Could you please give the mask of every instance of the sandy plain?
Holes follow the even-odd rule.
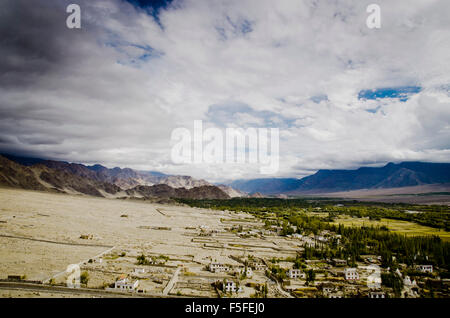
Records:
[[[52,278],[54,283],[63,285],[68,275],[65,271],[68,265],[76,264],[89,273],[88,288],[105,288],[123,274],[140,281],[139,288],[150,295],[175,295],[217,297],[215,290],[210,286],[212,282],[231,277],[224,273],[211,273],[205,269],[213,261],[236,266],[243,265],[234,260],[232,256],[244,256],[250,254],[263,258],[295,256],[300,246],[297,242],[278,236],[242,238],[226,229],[241,224],[249,229],[263,228],[263,224],[247,214],[151,203],[131,200],[99,198],[84,196],[0,188],[0,279],[5,279],[10,275],[26,276],[27,280],[47,282]],[[169,259],[164,264],[156,266],[145,266],[146,274],[136,274],[136,257],[142,253],[151,257],[163,255]],[[252,282],[266,282],[265,272],[255,273]],[[248,296],[255,290],[244,286],[242,296]],[[21,293],[11,291],[10,295],[1,292],[0,296],[17,295]],[[200,235],[203,230],[215,234],[204,236]],[[166,288],[172,279],[174,288]],[[182,269],[174,279],[177,267]]]

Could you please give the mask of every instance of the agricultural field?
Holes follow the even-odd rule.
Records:
[[[443,230],[421,225],[413,222],[383,218],[380,220],[371,220],[367,218],[361,218],[345,216],[340,216],[335,219],[335,221],[329,223],[334,224],[342,224],[345,226],[385,226],[391,231],[399,234],[403,234],[409,236],[433,236],[431,235],[439,236],[442,240],[446,241],[450,241],[450,232]]]

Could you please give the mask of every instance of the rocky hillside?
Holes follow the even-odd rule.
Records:
[[[123,189],[130,189],[140,185],[152,186],[158,184],[165,184],[175,188],[184,188],[189,189],[202,186],[212,185],[204,180],[200,180],[187,176],[166,175],[162,173],[151,171],[139,171],[128,168],[122,168],[116,167],[111,169],[98,164],[90,166],[76,163],[70,163],[62,161],[45,160],[36,158],[28,158],[8,155],[4,155],[9,159],[25,166],[30,166],[40,164],[47,166],[49,168],[67,172],[85,178],[87,178],[102,182],[114,184]]]
[[[2,156],[0,156],[0,185],[10,187],[26,189],[39,190],[46,190],[46,188],[38,179],[33,170],[27,167],[18,164],[9,160]]]
[[[216,186],[205,185],[203,180],[198,181],[190,177],[181,177],[177,180],[176,176],[154,175],[150,173],[140,173],[128,168],[122,169],[118,168],[110,169],[98,165],[89,167],[81,164],[45,160],[39,161],[33,161],[28,165],[22,165],[0,155],[0,185],[3,186],[42,191],[53,191],[88,195],[102,197],[128,197],[151,198],[180,198],[203,199],[228,199],[228,195]],[[142,185],[141,183],[148,184],[166,178],[177,187],[172,187],[166,184],[148,185]],[[178,187],[185,183],[190,188]],[[125,185],[124,189],[119,185]]]
[[[182,188],[174,188],[169,186],[165,184],[158,184],[160,185],[148,186],[138,186],[132,189],[126,190],[126,193],[130,196],[134,197],[155,198],[172,198],[195,199],[229,199],[230,197],[224,192],[216,186],[205,186],[195,187],[190,189]]]
[[[403,162],[398,164],[390,163],[382,167],[364,167],[354,170],[319,170],[314,174],[301,179],[289,178],[272,178],[245,180],[236,180],[230,184],[233,188],[248,192],[259,192],[265,194],[272,194],[287,193],[291,194],[310,193],[324,193],[365,189],[399,188],[429,184],[440,184],[450,182],[450,163]]]
[[[46,165],[42,163],[35,164],[31,166],[23,166],[0,156],[0,185],[5,186],[25,189],[45,191],[52,191],[83,194],[102,197],[103,196],[114,195],[122,191],[119,187],[113,184],[106,183],[87,177],[83,177],[67,171],[50,168]]]
[[[229,186],[228,186],[221,184],[216,186],[231,197],[231,198],[236,197],[246,197],[247,195],[247,193],[237,190]]]

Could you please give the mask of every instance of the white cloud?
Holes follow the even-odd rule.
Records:
[[[159,15],[162,29],[151,15],[123,1],[79,1],[82,11],[82,31],[65,29],[65,1],[42,1],[29,8],[27,1],[6,1],[4,5],[15,9],[4,13],[1,37],[19,40],[2,43],[0,69],[9,71],[0,77],[1,149],[73,161],[156,170],[212,179],[255,177],[260,169],[250,165],[237,166],[175,165],[170,161],[170,132],[177,127],[192,128],[194,120],[203,119],[214,125],[214,118],[208,117],[215,104],[230,110],[222,114],[221,123],[259,127],[270,123],[280,126],[281,143],[280,176],[299,176],[317,168],[350,168],[365,164],[404,160],[450,161],[449,101],[448,86],[450,82],[450,22],[447,17],[450,7],[449,1],[377,1],[381,8],[382,29],[368,29],[365,24],[367,3],[359,1],[218,1],[196,0],[176,1]],[[365,88],[419,86],[423,89],[404,102],[394,98],[375,100],[358,100],[358,92]],[[252,110],[243,113],[232,106],[242,105]],[[45,26],[38,27],[44,22],[38,14],[47,11]],[[22,21],[18,18],[24,9],[29,20]],[[11,23],[22,31],[13,34]]]

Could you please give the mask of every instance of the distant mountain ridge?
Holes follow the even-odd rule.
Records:
[[[139,171],[128,168],[108,168],[98,164],[90,166],[77,163],[71,163],[63,161],[45,160],[45,159],[21,157],[5,154],[1,155],[17,163],[28,167],[37,164],[41,164],[50,168],[68,172],[81,177],[88,178],[101,182],[105,182],[114,184],[126,190],[134,187],[140,185],[150,186],[160,184],[166,184],[174,188],[184,188],[189,189],[195,187],[213,185],[204,180],[200,180],[187,176],[183,176],[167,175],[161,172],[149,171]]]
[[[259,196],[276,195],[316,194],[358,190],[365,189],[382,189],[407,187],[431,184],[439,184],[450,183],[450,163],[404,162],[396,164],[389,163],[382,167],[363,167],[353,170],[319,170],[314,174],[300,179],[294,178],[269,178],[245,180],[236,180],[226,185],[220,184],[214,185],[204,180],[200,180],[187,176],[168,175],[154,171],[139,171],[128,168],[108,168],[98,164],[90,166],[81,164],[35,158],[30,158],[8,155],[0,155],[0,185],[12,186],[26,189],[45,190],[74,193],[80,193],[97,196],[120,196],[154,197],[158,195],[165,197],[176,196],[184,198],[213,198],[246,197],[252,193]],[[178,191],[173,189],[182,189]]]
[[[288,194],[315,193],[322,193],[363,189],[394,188],[419,185],[441,183],[446,183],[450,182],[450,163],[405,162],[397,164],[393,163],[389,163],[382,167],[362,167],[355,170],[319,170],[314,174],[300,179],[290,178],[273,178],[242,180],[236,180],[230,184],[233,188],[247,192],[259,192],[266,195],[283,193]]]
[[[188,176],[168,176],[159,173],[155,174],[151,172],[140,172],[127,168],[117,168],[109,169],[100,165],[88,166],[80,164],[32,158],[12,157],[16,162],[0,155],[0,185],[10,187],[34,190],[58,192],[77,194],[82,194],[100,197],[123,198],[178,198],[201,199],[226,199],[230,197],[218,187],[211,185],[203,180],[197,180]]]

